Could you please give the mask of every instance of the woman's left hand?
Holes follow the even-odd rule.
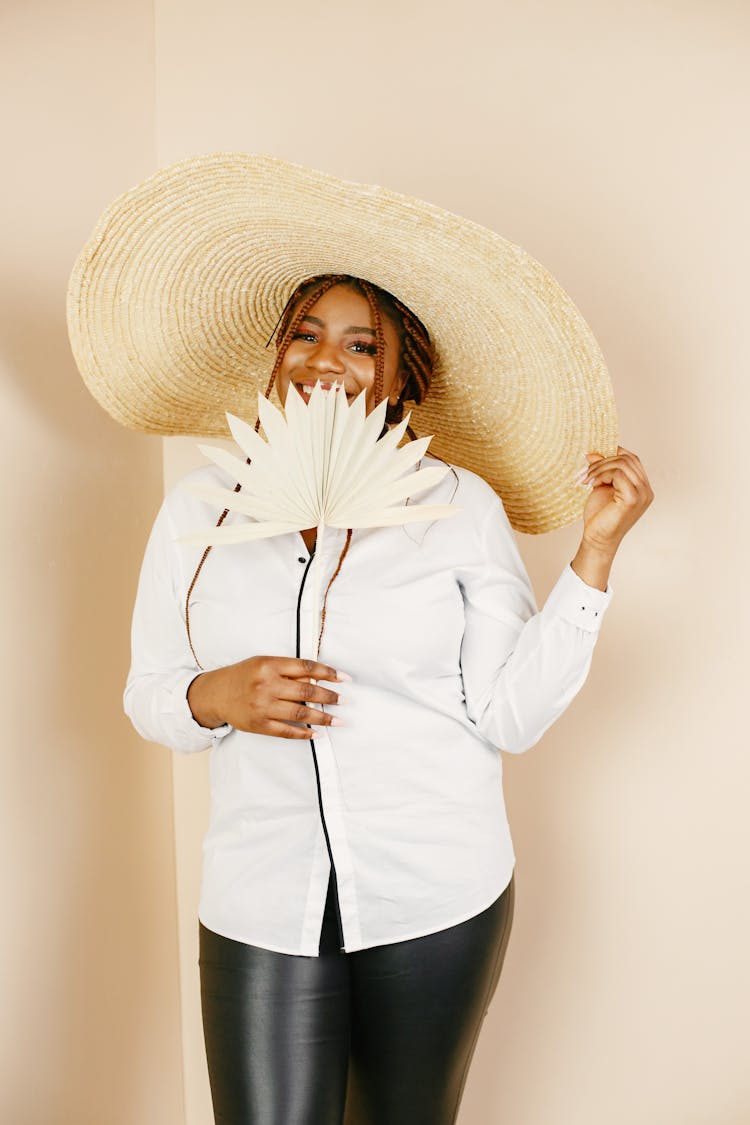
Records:
[[[581,483],[592,483],[593,488],[586,502],[583,514],[584,525],[582,540],[600,553],[613,555],[623,537],[644,513],[654,498],[654,493],[638,456],[618,445],[617,455],[607,458],[597,453],[587,453],[589,468]]]

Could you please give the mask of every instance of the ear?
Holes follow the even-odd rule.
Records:
[[[407,376],[405,372],[399,370],[388,396],[388,402],[392,405],[396,405],[400,398],[402,392],[407,380]]]

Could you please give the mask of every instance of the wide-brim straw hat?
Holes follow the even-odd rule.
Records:
[[[579,310],[551,274],[528,253],[491,230],[421,200],[374,186],[355,183],[266,156],[223,152],[193,157],[167,166],[115,199],[101,216],[73,268],[68,290],[67,319],[73,353],[86,385],[111,416],[129,428],[164,435],[228,436],[226,411],[255,422],[258,391],[265,392],[275,353],[267,344],[287,300],[300,281],[321,273],[346,273],[365,278],[399,297],[426,325],[437,353],[433,379],[423,405],[411,406],[410,424],[419,435],[434,435],[428,452],[479,474],[499,493],[514,529],[538,534],[580,518],[587,494],[571,479],[588,451],[611,457],[618,450],[614,396],[601,350]],[[269,399],[280,405],[275,387]]]

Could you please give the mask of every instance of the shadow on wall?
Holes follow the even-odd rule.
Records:
[[[81,1125],[121,1125],[183,1119],[170,770],[169,753],[143,744],[123,716],[121,699],[129,658],[129,621],[143,548],[162,494],[161,442],[122,429],[92,400],[75,367],[66,337],[64,284],[52,293],[24,292],[5,280],[2,366],[6,374],[5,419],[9,423],[6,520],[13,529],[12,549],[4,554],[5,588],[9,592],[5,678],[11,677],[12,695],[5,707],[12,734],[6,742],[6,856],[11,855],[3,963],[13,967],[3,991],[3,1007],[13,1020],[3,1051],[0,1118],[15,1125],[50,1125],[69,1120]]]

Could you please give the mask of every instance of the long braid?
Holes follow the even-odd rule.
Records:
[[[397,298],[389,294],[392,305],[400,317],[402,327],[401,336],[401,365],[407,378],[398,405],[401,409],[394,413],[393,421],[400,421],[403,416],[403,400],[413,401],[418,405],[424,400],[430,385],[434,363],[434,354],[429,335],[420,320]],[[409,426],[407,432],[412,431]]]
[[[367,299],[371,312],[376,341],[375,373],[374,386],[374,404],[379,404],[382,398],[383,388],[385,343],[384,339],[380,306],[373,288],[369,282],[361,280],[360,285]]]
[[[325,622],[327,597],[331,586],[338,575],[345,557],[349,549],[352,536],[352,529],[348,528],[344,547],[340,555],[336,569],[329,582],[324,595],[321,617],[321,624],[318,639],[317,650],[319,653]]]

